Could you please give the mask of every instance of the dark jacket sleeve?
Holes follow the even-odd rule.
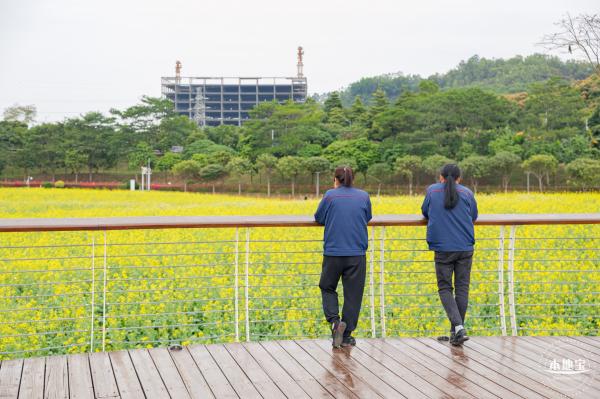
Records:
[[[314,216],[316,222],[322,225],[325,225],[325,223],[328,207],[329,209],[329,201],[327,200],[327,196],[325,195],[320,202]]]
[[[428,213],[430,200],[429,193],[428,191],[427,193],[422,204],[421,209],[423,216],[427,219],[429,218]]]
[[[366,213],[367,218],[367,222],[369,222],[372,218],[372,207],[371,202],[369,197],[367,195],[367,215]]]
[[[478,216],[478,210],[477,203],[474,196],[472,196],[471,199],[471,211],[472,221],[474,222],[477,220]]]

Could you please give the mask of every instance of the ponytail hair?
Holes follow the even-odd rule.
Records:
[[[441,170],[441,176],[446,180],[444,194],[444,205],[445,209],[452,209],[458,204],[459,198],[456,187],[456,180],[461,177],[461,172],[459,168],[456,164],[446,164]]]
[[[341,185],[347,187],[351,187],[353,182],[353,172],[350,166],[340,166],[335,169],[335,178],[339,181]]]

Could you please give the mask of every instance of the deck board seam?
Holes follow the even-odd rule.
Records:
[[[383,367],[391,372],[407,384],[410,385],[426,396],[430,396],[425,392],[424,392],[415,384],[411,384],[407,379],[402,376],[398,374],[384,363],[381,362],[375,358],[370,354],[364,350],[363,345],[357,345],[355,349],[360,351],[370,358],[379,363]],[[389,358],[409,373],[411,373],[433,388],[433,390],[437,390],[438,394],[449,395],[435,385],[430,383],[413,371],[400,362],[395,360],[397,359]],[[381,352],[382,356],[390,356],[385,353],[380,351],[380,349],[370,344],[370,341],[362,341],[376,351]]]

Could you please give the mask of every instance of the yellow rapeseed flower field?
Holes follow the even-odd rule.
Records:
[[[0,240],[0,358],[97,350],[166,345],[170,343],[215,342],[302,337],[316,337],[328,334],[321,312],[319,284],[322,228],[277,228],[229,229],[110,230],[106,232],[95,232],[1,233]],[[519,334],[597,334],[600,322],[600,227],[591,225],[518,227],[514,254],[516,323]],[[384,325],[387,336],[430,335],[444,332],[448,327],[437,297],[431,254],[426,248],[424,227],[371,228],[372,249],[367,254],[373,283],[369,274],[357,336],[381,336]],[[313,214],[318,200],[273,199],[190,193],[21,188],[0,190],[0,218],[37,218],[143,216]],[[501,334],[500,301],[504,304],[507,328],[510,335],[508,279],[508,229],[505,233],[503,283],[499,284],[499,226],[477,227],[477,244],[472,276],[471,301],[467,325],[473,335]],[[600,212],[600,193],[566,194],[498,194],[477,196],[481,213],[565,213]],[[374,214],[419,214],[421,196],[372,198]],[[500,300],[501,287],[505,293],[504,301]],[[251,239],[246,248],[246,233]],[[238,272],[236,296],[236,263]]]

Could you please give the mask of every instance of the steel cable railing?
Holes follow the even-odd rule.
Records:
[[[176,344],[326,337],[330,333],[323,319],[318,281],[321,269],[321,229],[307,218],[292,217],[212,218],[178,218],[169,222],[158,218],[119,218],[69,222],[63,221],[0,219],[0,357],[4,358],[86,351],[93,351]],[[472,335],[597,334],[600,324],[600,214],[584,215],[482,216],[472,274],[469,311],[466,324]],[[434,335],[446,333],[449,325],[439,301],[431,252],[427,249],[421,219],[402,215],[376,218],[369,230],[370,240],[367,255],[367,274],[361,318],[356,335],[367,337]],[[343,288],[339,284],[340,305],[343,301]]]

